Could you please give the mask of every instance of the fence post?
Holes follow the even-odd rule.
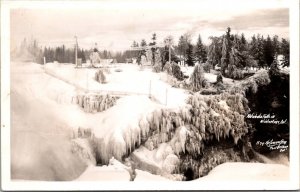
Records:
[[[166,94],[165,101],[165,105],[167,105],[168,92],[168,88],[166,88]]]
[[[88,69],[86,69],[86,87],[87,93],[89,91],[88,84]]]
[[[149,97],[151,100],[151,81],[150,79],[149,92]]]

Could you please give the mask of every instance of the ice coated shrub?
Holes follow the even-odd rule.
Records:
[[[161,73],[160,75],[160,79],[165,82],[172,86],[173,87],[179,88],[180,87],[185,83],[183,82],[178,80],[173,76],[166,73]]]
[[[240,82],[235,84],[234,86],[229,89],[229,92],[233,94],[234,93],[240,93],[244,95],[245,95],[245,91],[246,91],[250,90],[252,93],[256,93],[258,86],[267,85],[271,82],[268,72],[269,71],[263,70],[261,70],[257,72],[252,76]]]
[[[157,134],[157,136],[150,136],[147,142],[151,143],[151,148],[156,148],[160,143],[169,142],[170,140],[173,151],[178,155],[182,153],[182,152],[196,157],[200,155],[204,148],[204,144],[213,140],[219,141],[222,137],[223,140],[231,136],[233,139],[232,143],[237,144],[238,140],[248,132],[248,128],[244,116],[249,110],[246,98],[241,94],[231,94],[226,92],[219,95],[210,96],[206,96],[198,94],[195,94],[189,98],[187,107],[183,107],[176,111],[165,109],[155,110],[147,119],[149,125],[150,131],[153,135]]]
[[[172,69],[172,73],[175,78],[180,81],[184,80],[184,77],[183,72],[182,72],[180,67],[177,63],[173,62],[172,63],[171,65]]]
[[[161,72],[162,71],[162,67],[161,63],[155,63],[153,67],[153,71],[157,73]]]
[[[155,53],[155,61],[153,67],[153,71],[159,73],[157,72],[161,72],[163,70],[163,66],[161,61],[160,58],[160,52],[157,50]],[[149,54],[149,58],[151,57],[152,59],[152,54],[150,50]]]
[[[72,99],[74,103],[79,105],[80,107],[84,109],[85,112],[92,113],[105,111],[107,109],[115,105],[116,101],[119,98],[108,95],[98,95],[90,94],[88,95],[78,95],[76,96]]]
[[[203,66],[204,71],[208,73],[210,73],[211,68],[212,70],[212,65],[209,63],[204,63]]]
[[[204,77],[204,71],[202,66],[198,64],[194,67],[194,70],[192,74],[191,73],[190,82],[190,88],[191,86],[192,91],[198,91],[202,88],[203,88],[205,78]]]
[[[100,84],[106,83],[106,78],[102,69],[99,69],[95,74],[95,80],[100,83],[102,83]]]
[[[173,74],[172,71],[172,64],[168,62],[167,61],[163,68],[163,71],[167,72],[167,74],[172,75]]]
[[[244,74],[242,70],[238,68],[234,65],[230,65],[229,69],[228,70],[228,77],[232,78],[233,79],[242,79],[244,78]]]

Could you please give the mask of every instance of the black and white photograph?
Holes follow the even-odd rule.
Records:
[[[4,1],[1,4],[1,176],[2,190],[126,190],[131,189],[152,190],[255,189],[299,189],[299,2],[295,0],[160,0],[149,1],[145,0],[53,1]]]

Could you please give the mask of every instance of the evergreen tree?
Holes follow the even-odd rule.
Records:
[[[240,49],[241,51],[245,51],[248,50],[247,42],[243,33],[241,35],[240,45]]]
[[[269,35],[266,40],[264,42],[264,56],[265,62],[268,67],[270,67],[273,62],[275,55],[275,51],[273,46],[272,41]]]
[[[290,42],[287,40],[283,38],[281,43],[281,47],[280,47],[282,55],[283,55],[282,66],[284,67],[288,67],[290,64]]]
[[[226,34],[223,38],[222,50],[221,67],[221,71],[222,75],[226,76],[226,70],[228,69],[229,59],[230,59],[229,56],[230,56],[229,53],[231,50],[231,38],[230,31],[231,31],[230,27],[228,27],[226,33]]]
[[[155,56],[155,53],[157,49],[156,47],[152,47],[151,50],[152,54],[152,58],[151,62],[153,66],[155,63],[155,58],[156,60]],[[155,32],[152,36],[152,39],[151,37],[152,42],[148,44],[151,46],[155,46],[156,44],[156,34]]]
[[[133,41],[132,47],[138,47],[138,43],[135,41]]]
[[[146,39],[142,39],[140,45],[142,47],[148,46],[147,45],[147,44],[145,40]]]
[[[274,36],[273,36],[272,40],[272,44],[274,51],[275,58],[277,58],[277,57],[280,52],[280,43],[278,39],[278,36],[276,35]]]
[[[183,35],[181,35],[178,42],[178,49],[180,57],[180,58],[184,55],[185,49],[185,43]]]
[[[258,34],[255,36],[254,34],[252,37],[252,41],[250,43],[250,48],[249,52],[250,54],[253,58],[257,64],[257,65],[259,68],[264,67],[265,60],[264,57],[264,38]]]
[[[258,48],[257,52],[258,50],[257,54],[258,66],[260,67],[264,67],[265,65],[264,50],[264,41],[265,41],[263,36],[259,37],[257,37],[258,41]]]
[[[194,66],[194,59],[193,46],[190,42],[188,45],[188,47],[186,51],[186,62],[188,66]]]
[[[200,63],[205,63],[207,60],[207,53],[205,48],[202,42],[202,40],[200,34],[199,34],[196,46],[195,57],[196,57],[196,61],[198,61]]]
[[[62,58],[61,59],[63,63],[67,63],[68,62],[65,57],[65,45],[62,45],[62,54],[61,52],[62,56],[61,55]]]
[[[257,46],[258,48],[257,44],[258,46],[257,40],[255,35],[254,34],[251,38],[251,41],[249,45],[249,52],[256,60]]]

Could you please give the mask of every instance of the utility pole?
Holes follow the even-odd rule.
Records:
[[[77,58],[78,47],[77,36],[75,36],[75,41],[76,39],[75,46],[75,63],[76,67],[78,67]]]
[[[171,38],[169,41],[169,64],[171,64]]]

